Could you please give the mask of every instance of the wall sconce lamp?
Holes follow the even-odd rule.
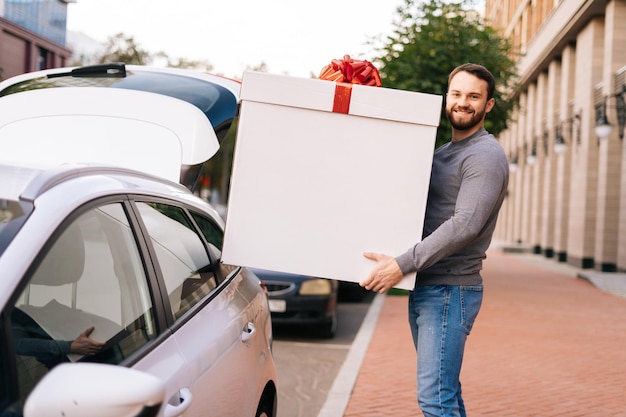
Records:
[[[612,131],[612,127],[609,122],[607,117],[606,110],[606,102],[607,98],[606,95],[601,103],[596,105],[595,108],[596,115],[595,122],[595,132],[599,142],[608,139]]]
[[[615,97],[615,105],[617,116],[619,133],[618,134],[620,139],[624,139],[624,130],[626,123],[626,108],[624,96],[626,93],[626,85],[622,85],[621,91],[618,92],[610,96],[605,96],[603,102],[595,106],[596,110],[596,122],[595,131],[598,141],[607,140],[612,131],[612,126],[608,119],[606,109],[607,107],[606,102],[608,97]]]
[[[509,169],[510,173],[514,173],[517,172],[518,168],[518,159],[517,152],[511,159],[510,157]]]
[[[561,155],[565,153],[567,150],[567,146],[561,131],[562,127],[560,123],[556,128],[555,140],[554,147],[554,151],[557,155]]]
[[[535,137],[534,136],[533,140],[530,153],[529,152],[526,156],[526,163],[530,166],[536,165],[535,164],[537,160],[537,155],[536,146],[537,138]]]
[[[561,122],[556,126],[555,130],[555,137],[554,150],[557,155],[563,155],[567,150],[567,145],[564,137],[562,132],[564,125],[569,124],[570,128],[570,139],[572,136],[575,123],[576,125],[576,143],[580,145],[580,137],[581,131],[580,125],[581,115],[582,111],[577,112],[569,118]]]
[[[626,85],[622,84],[621,92],[615,94],[616,109],[617,115],[619,132],[618,133],[620,139],[623,140],[624,136],[624,131],[626,124],[626,105],[624,96],[626,95]]]

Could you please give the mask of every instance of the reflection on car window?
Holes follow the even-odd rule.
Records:
[[[229,275],[236,268],[230,265],[226,265],[220,262],[224,236],[222,229],[219,227],[211,220],[198,213],[192,212],[192,216],[198,225],[205,239],[208,243],[211,256],[215,264],[219,264],[219,269],[221,272],[221,278],[223,279]]]
[[[201,215],[196,213],[192,213],[192,216],[198,225],[207,241],[208,242],[215,247],[215,249],[219,254],[218,260],[221,256],[221,250],[223,246],[223,233],[212,221]]]
[[[16,355],[20,395],[22,402],[37,382],[49,369],[62,362],[83,361],[118,364],[157,335],[153,309],[145,274],[134,238],[122,204],[112,204],[87,211],[80,216],[62,232],[43,258],[16,302],[10,315]]]
[[[180,317],[213,290],[218,285],[209,256],[205,247],[192,225],[184,210],[170,205],[153,203],[138,203],[138,207],[151,239],[166,286],[172,312],[175,318]]]

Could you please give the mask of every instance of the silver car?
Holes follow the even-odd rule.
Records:
[[[271,350],[272,334],[267,295],[257,277],[246,269],[220,262],[224,222],[213,208],[178,182],[181,165],[195,163],[214,154],[219,145],[207,117],[193,105],[163,95],[118,89],[66,88],[29,91],[0,98],[0,259],[0,416],[179,416],[276,416],[277,400],[276,372]]]

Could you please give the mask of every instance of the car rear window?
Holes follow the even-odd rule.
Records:
[[[0,97],[29,90],[65,87],[101,87],[122,88],[157,93],[183,100],[196,106],[208,117],[215,129],[232,118],[236,109],[236,99],[230,91],[220,85],[199,79],[166,73],[134,71],[128,70],[124,77],[98,76],[74,76],[70,75],[43,77],[27,80],[10,86],[0,92]]]

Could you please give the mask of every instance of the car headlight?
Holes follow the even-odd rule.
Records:
[[[301,285],[299,292],[300,295],[327,295],[331,294],[332,290],[332,286],[330,281],[325,279],[312,279],[310,280],[304,281]]]

